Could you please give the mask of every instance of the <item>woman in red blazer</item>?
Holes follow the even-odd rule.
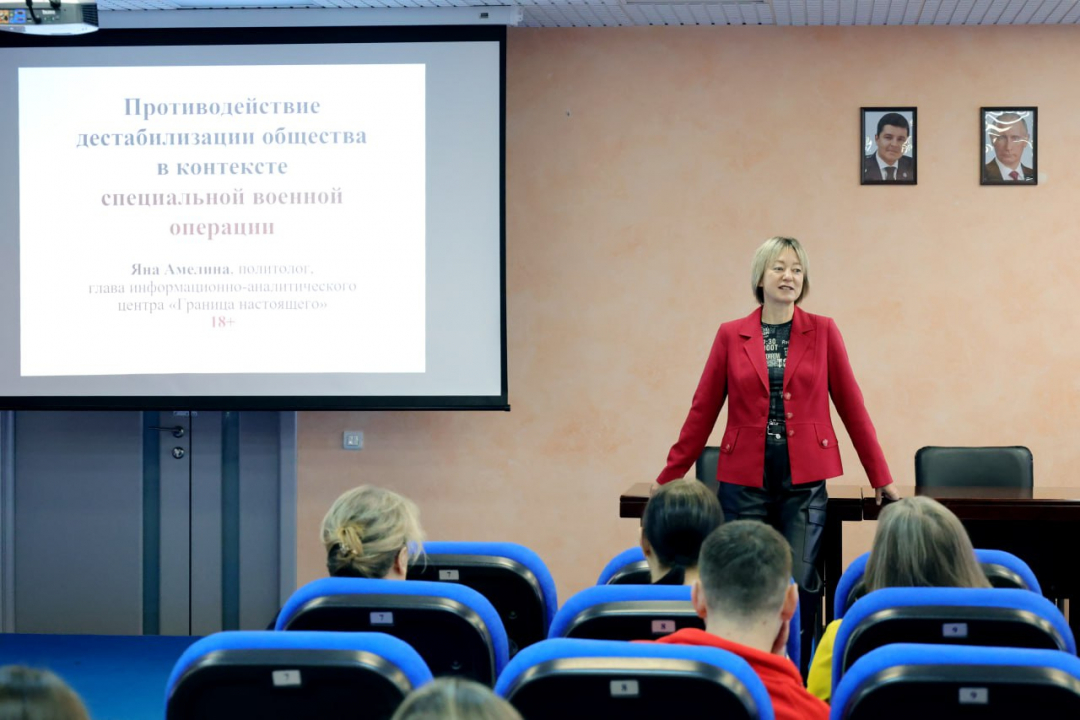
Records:
[[[719,497],[726,519],[759,519],[772,525],[786,537],[793,550],[793,572],[801,590],[805,630],[812,628],[816,613],[807,614],[820,604],[821,580],[816,567],[827,503],[825,479],[842,475],[841,458],[828,407],[831,396],[879,500],[898,497],[837,327],[830,318],[806,313],[797,307],[809,291],[807,256],[797,239],[774,236],[756,251],[751,269],[751,287],[761,307],[745,318],[721,324],[682,430],[657,481],[661,484],[683,477],[701,453],[723,405],[728,399],[728,415],[718,463]]]

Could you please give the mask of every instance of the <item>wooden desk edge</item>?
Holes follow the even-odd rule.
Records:
[[[842,519],[847,520],[861,519],[861,510],[864,497],[863,486],[839,484],[828,488],[830,506],[835,507],[842,504],[847,511]],[[653,483],[644,482],[633,484],[619,496],[619,518],[641,518],[650,496],[650,490]],[[853,512],[858,513],[859,517],[853,517]]]

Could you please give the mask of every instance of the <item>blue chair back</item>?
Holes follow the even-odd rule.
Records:
[[[834,690],[847,670],[862,656],[879,647],[896,643],[921,643],[937,645],[967,645],[1060,650],[1076,655],[1076,647],[1073,635],[1063,615],[1050,601],[1030,591],[1012,589],[924,588],[885,588],[866,595],[851,607],[840,626],[834,643],[832,684]]]
[[[964,646],[933,646],[913,644],[894,644],[874,650],[855,662],[835,689],[832,699],[831,720],[909,720],[914,717],[975,718],[982,720],[1012,720],[1036,714],[1044,718],[1080,718],[1080,661],[1074,656],[1054,650],[1010,649]]]
[[[238,631],[217,633],[197,641],[179,658],[168,681],[166,691],[166,720],[232,720],[239,717],[284,718],[341,716],[341,708],[364,707],[364,718],[389,718],[409,692],[431,680],[432,674],[415,650],[399,639],[380,633]]]
[[[992,586],[999,588],[1024,589],[1030,590],[1041,595],[1042,589],[1034,573],[1025,561],[1013,554],[1003,551],[976,548],[975,554]],[[869,556],[869,551],[855,558],[844,572],[838,583],[834,600],[834,618],[843,618],[847,610],[862,594],[862,582]]]
[[[707,716],[730,720],[772,720],[774,713],[767,690],[752,668],[742,658],[718,648],[692,646],[560,638],[544,641],[525,649],[514,658],[500,677],[495,690],[515,706],[524,718],[589,717],[646,720],[667,716],[695,717],[708,707]]]
[[[610,560],[601,572],[596,584],[600,585],[613,584],[651,584],[651,577],[648,565],[641,547],[635,546],[621,552]]]
[[[555,583],[545,563],[533,550],[518,544],[506,542],[455,542],[433,541],[425,543],[425,553],[408,568],[408,579],[456,583],[472,588],[488,599],[498,612],[508,636],[511,657],[520,649],[545,638],[558,605]]]
[[[448,583],[350,578],[324,578],[307,584],[294,592],[278,615],[276,630],[316,630],[387,633],[403,640],[415,648],[435,675],[461,675],[492,686],[508,659],[507,637],[498,614],[488,600],[471,588]]]
[[[655,639],[686,627],[704,628],[704,622],[698,617],[691,604],[691,586],[639,585],[598,585],[586,589],[569,598],[556,614],[549,631],[549,638],[567,637],[600,640],[644,640]]]

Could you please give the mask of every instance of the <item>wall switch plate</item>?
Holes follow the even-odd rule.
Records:
[[[363,447],[363,431],[345,431],[343,435],[343,448],[347,450],[361,450]]]

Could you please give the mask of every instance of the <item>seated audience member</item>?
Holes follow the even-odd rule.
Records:
[[[900,499],[882,509],[862,582],[866,593],[886,587],[938,587],[989,588],[990,584],[976,558],[972,544],[961,522],[950,510],[931,497],[918,496]],[[833,649],[841,618],[828,625],[816,650],[808,675],[807,687],[813,695],[827,702],[831,696]]]
[[[343,493],[332,505],[322,521],[321,538],[327,553],[327,569],[331,577],[345,577],[402,580],[406,579],[410,557],[422,552],[423,533],[419,523],[419,510],[414,502],[390,490],[362,485]],[[266,629],[273,630],[277,619],[276,615]]]
[[[57,676],[51,672],[14,665],[0,667],[0,720],[90,720],[87,711],[79,696]]]
[[[327,552],[327,567],[331,577],[351,577],[405,580],[410,556],[422,550],[423,533],[419,523],[419,510],[412,501],[386,489],[369,486],[359,486],[342,494],[333,504],[323,519],[321,537]]]
[[[705,622],[705,630],[686,628],[658,640],[662,643],[717,647],[739,655],[748,662],[761,679],[770,695],[777,720],[827,720],[829,713],[828,705],[806,692],[796,666],[784,655],[790,621],[796,610],[798,599],[797,586],[791,583],[792,557],[790,546],[781,534],[765,523],[753,520],[739,520],[723,524],[709,535],[702,546],[699,561],[699,579],[693,584],[692,599],[695,609]]]
[[[692,585],[698,576],[697,564],[701,546],[707,536],[725,520],[717,495],[696,479],[680,479],[661,486],[649,500],[643,515],[641,545],[650,569],[652,584]]]
[[[410,694],[394,714],[392,720],[522,720],[516,709],[505,700],[497,696],[488,688],[474,681],[455,677],[443,677],[429,683]]]

